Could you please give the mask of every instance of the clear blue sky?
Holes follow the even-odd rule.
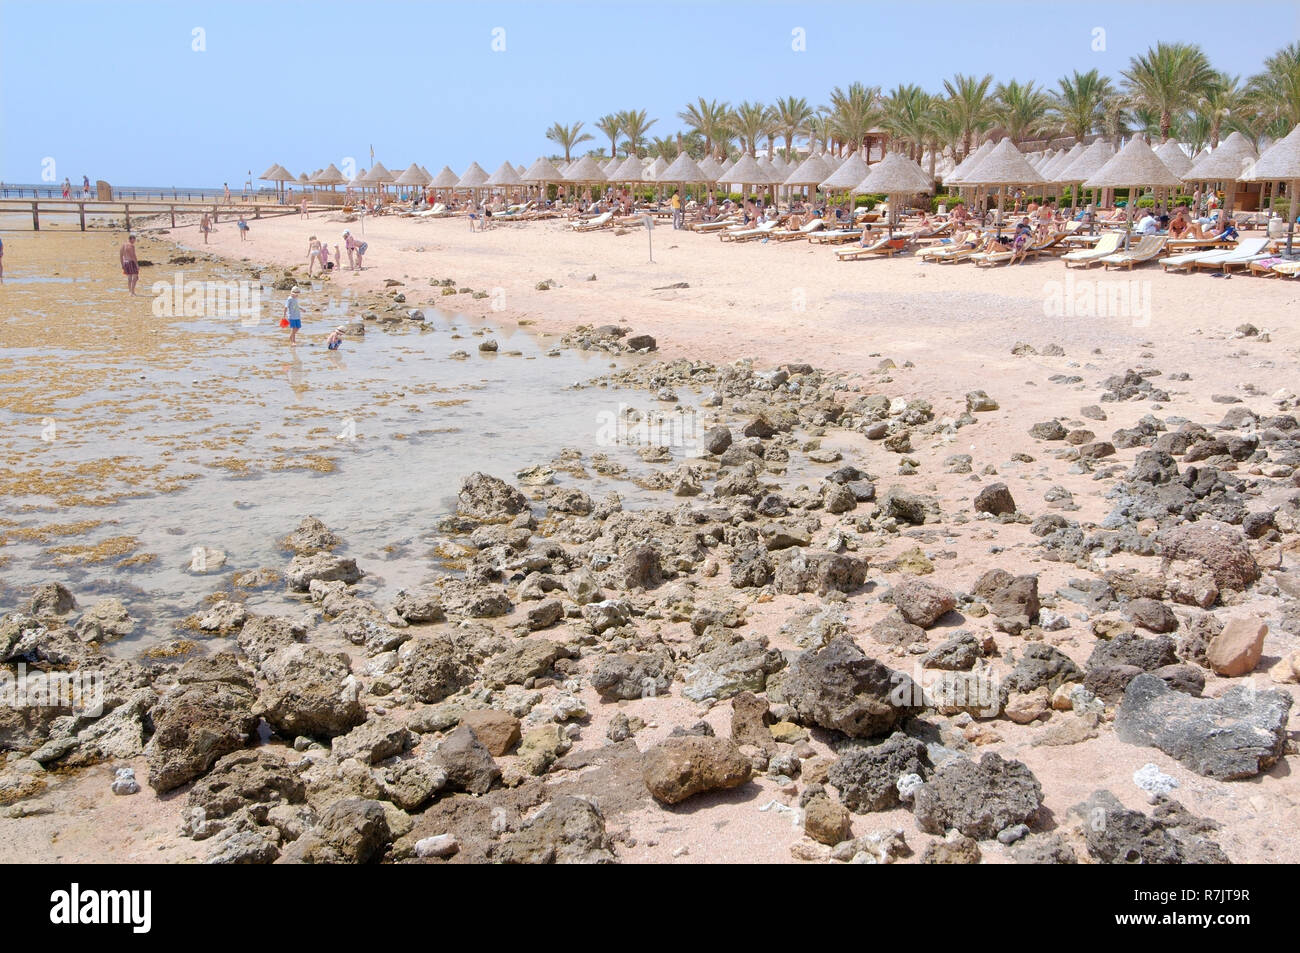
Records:
[[[1140,2],[926,2],[683,3],[553,2],[512,3],[316,2],[62,2],[55,0],[0,0],[0,180],[38,182],[43,158],[55,158],[58,178],[104,178],[118,185],[221,185],[280,162],[296,173],[352,157],[368,168],[370,145],[391,170],[418,161],[435,173],[445,162],[458,172],[475,159],[491,173],[505,158],[524,164],[556,150],[543,134],[552,121],[593,121],[605,112],[642,107],[659,120],[650,135],[669,135],[681,127],[675,113],[699,94],[733,102],[795,94],[823,104],[831,88],[855,81],[886,87],[910,81],[937,92],[943,78],[960,71],[1054,84],[1061,74],[1098,67],[1113,76],[1156,40],[1198,42],[1218,68],[1247,77],[1270,54],[1300,36],[1300,3],[1290,0]],[[1105,29],[1106,51],[1092,51],[1095,27]],[[793,29],[805,30],[806,51],[792,50]],[[493,29],[504,28],[505,50],[493,51]],[[194,52],[193,29],[202,28],[207,50]]]

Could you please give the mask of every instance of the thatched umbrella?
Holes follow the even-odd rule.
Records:
[[[598,163],[591,156],[584,156],[570,164],[564,171],[565,181],[577,185],[606,183],[608,179]]]
[[[840,192],[848,193],[858,185],[867,175],[870,169],[866,161],[858,151],[854,151],[851,155],[844,159],[837,168],[828,175],[819,185],[820,190],[825,193]],[[853,213],[850,207],[849,222],[852,225]]]
[[[478,192],[484,185],[489,177],[486,171],[476,162],[472,161],[465,173],[460,176],[454,188],[471,192],[476,201]]]
[[[429,179],[417,164],[413,163],[405,170],[395,178],[394,184],[402,186],[413,187],[421,189],[428,184]]]
[[[1289,258],[1293,253],[1293,240],[1296,217],[1300,210],[1300,205],[1297,201],[1297,191],[1300,186],[1300,125],[1297,125],[1289,134],[1264,151],[1247,174],[1250,181],[1287,181],[1288,225],[1286,253]]]
[[[1222,183],[1235,183],[1241,181],[1250,164],[1259,158],[1254,146],[1238,132],[1234,131],[1215,148],[1209,155],[1195,161],[1182,175],[1182,180],[1186,182]],[[1232,210],[1232,192],[1229,190],[1225,205],[1225,216]]]
[[[967,172],[972,169],[993,149],[994,144],[991,140],[987,140],[960,162],[950,174],[944,180],[944,186],[955,185],[960,186],[964,184],[964,177]]]
[[[659,177],[659,181],[678,184],[684,186],[689,184],[706,183],[706,175],[684,150],[677,157]]]
[[[706,177],[706,182],[713,184],[718,182],[722,169],[722,165],[711,155],[700,160],[697,164],[701,171]]]
[[[1097,139],[1072,161],[1055,169],[1054,181],[1060,185],[1072,185],[1072,208],[1077,207],[1080,185],[1103,167],[1115,154],[1114,149],[1106,139]]]
[[[1181,180],[1164,163],[1141,136],[1135,136],[1113,157],[1083,184],[1091,188],[1128,188],[1127,225],[1125,236],[1125,249],[1129,246],[1134,212],[1137,202],[1137,192],[1143,187],[1161,188],[1178,186]]]
[[[563,182],[563,176],[559,169],[545,157],[539,157],[520,177],[522,181],[529,184],[539,186],[542,193],[543,201],[546,197],[546,188],[549,184]]]
[[[347,180],[332,162],[317,176],[315,180],[318,184],[330,186],[332,192],[335,186],[348,183]]]
[[[1007,137],[993,147],[983,159],[965,174],[963,180],[964,184],[984,186],[998,186],[997,225],[1001,226],[1005,191],[1007,185],[1032,185],[1045,184],[1044,178],[1035,170]]]
[[[1192,160],[1172,138],[1155,149],[1156,154],[1173,173],[1181,177],[1192,167]]]
[[[498,187],[504,189],[523,185],[523,181],[512,164],[506,161],[491,175],[487,178],[484,184],[490,187]]]
[[[814,191],[819,184],[831,175],[832,171],[827,166],[822,156],[812,153],[796,167],[790,170],[783,183],[788,189],[813,187]]]
[[[888,224],[889,234],[892,239],[892,229],[898,218],[898,206],[905,197],[916,194],[929,192],[934,186],[929,176],[917,165],[900,152],[891,152],[872,167],[865,178],[852,190],[857,193],[870,194],[887,194],[890,208]]]

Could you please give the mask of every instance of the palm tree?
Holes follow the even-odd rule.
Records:
[[[996,103],[992,111],[1014,145],[1035,138],[1042,131],[1049,104],[1048,98],[1044,91],[1036,87],[1033,81],[1023,85],[1013,79],[1005,84],[999,83],[995,91]]]
[[[832,91],[830,99],[831,128],[834,139],[855,151],[864,144],[869,133],[879,124],[881,117],[879,105],[880,91],[878,87],[868,87],[859,82],[854,82],[845,90],[838,86]]]
[[[1216,74],[1216,78],[1197,101],[1194,110],[1196,118],[1204,117],[1208,124],[1208,135],[1210,147],[1218,147],[1221,130],[1225,122],[1231,119],[1235,111],[1241,106],[1243,91],[1240,87],[1240,77],[1220,72]]]
[[[958,73],[950,80],[945,80],[944,84],[950,106],[962,129],[961,148],[961,158],[965,158],[972,150],[976,136],[990,128],[995,120],[993,100],[989,96],[989,88],[993,79],[991,74],[978,79],[972,76],[968,76]]]
[[[933,178],[938,152],[950,149],[955,155],[962,138],[964,131],[961,118],[948,100],[942,100],[935,97],[932,106],[926,117],[925,124],[926,143],[930,151],[929,173]]]
[[[1128,69],[1122,72],[1131,107],[1144,106],[1158,115],[1158,130],[1162,141],[1167,141],[1176,118],[1187,112],[1214,82],[1216,75],[1203,51],[1196,44],[1158,43],[1154,49],[1149,48],[1146,54],[1132,58]]]
[[[680,153],[676,137],[654,137],[649,146],[648,155],[657,158],[662,158],[667,162],[672,162]]]
[[[726,142],[729,137],[728,128],[729,104],[699,97],[696,103],[688,104],[686,108],[678,113],[678,117],[690,128],[703,137],[706,153],[711,156],[715,154],[715,145],[722,145],[725,151]]]
[[[817,112],[806,121],[806,129],[810,151],[818,151],[818,145],[824,150],[829,147],[832,131],[830,117],[824,112]]]
[[[611,143],[611,157],[617,156],[617,142],[619,134],[623,131],[620,117],[615,114],[607,114],[596,121],[595,126],[609,138]]]
[[[1083,74],[1076,70],[1071,77],[1063,77],[1058,80],[1059,91],[1052,96],[1051,114],[1060,124],[1062,131],[1081,142],[1102,123],[1104,112],[1104,103],[1114,92],[1110,79],[1101,75],[1096,68]]]
[[[626,110],[618,113],[617,117],[622,131],[627,137],[630,145],[629,154],[640,156],[641,147],[645,140],[648,129],[656,123],[657,119],[648,119],[646,110]]]
[[[558,123],[553,124],[545,133],[547,139],[557,143],[563,150],[566,164],[572,161],[571,153],[573,148],[582,142],[594,139],[590,134],[581,131],[584,123],[579,121],[569,126]]]
[[[733,111],[731,125],[742,141],[742,149],[750,155],[756,154],[758,140],[767,133],[770,122],[769,112],[762,103],[744,101]]]
[[[894,146],[906,148],[909,157],[919,161],[929,133],[928,118],[934,107],[934,98],[918,86],[909,84],[896,87],[883,101],[881,124],[891,135]]]
[[[1262,126],[1259,133],[1279,139],[1300,123],[1300,42],[1290,44],[1265,60],[1263,71],[1249,80],[1244,99],[1256,112]]]
[[[784,138],[786,153],[793,153],[795,137],[805,134],[807,122],[814,114],[806,99],[801,97],[787,96],[777,100],[772,108],[772,128]]]
[[[1102,102],[1102,114],[1100,124],[1100,130],[1113,147],[1117,147],[1120,139],[1130,134],[1131,130],[1129,124],[1130,118],[1128,100],[1123,94],[1113,93]]]

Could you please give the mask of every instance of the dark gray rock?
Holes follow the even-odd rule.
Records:
[[[840,801],[854,813],[863,813],[886,810],[901,803],[897,786],[898,778],[905,774],[927,775],[931,766],[923,741],[895,731],[887,740],[875,745],[853,744],[841,748],[840,757],[829,769],[828,782],[838,789]]]
[[[842,732],[853,737],[872,737],[890,732],[903,719],[917,713],[921,706],[921,689],[905,674],[893,671],[879,662],[866,656],[851,639],[842,636],[831,640],[824,648],[806,651],[796,658],[782,682],[783,694],[803,722]]]
[[[1155,746],[1198,773],[1224,781],[1252,777],[1271,767],[1284,753],[1287,735],[1286,726],[1293,698],[1281,690],[1253,691],[1247,686],[1235,686],[1217,699],[1196,698],[1175,690],[1155,675],[1143,674],[1134,678],[1126,690],[1115,722],[1117,737],[1131,744]]]
[[[914,812],[919,828],[929,833],[940,834],[951,827],[974,839],[991,839],[1004,829],[1013,825],[1032,821],[1042,805],[1041,786],[1028,767],[1018,761],[1004,761],[997,753],[987,752],[978,763],[966,758],[955,758],[941,765],[914,796]]]

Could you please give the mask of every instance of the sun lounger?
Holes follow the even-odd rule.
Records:
[[[720,236],[721,241],[726,242],[748,241],[768,237],[776,228],[778,222],[774,220],[764,222],[755,227],[724,231]]]
[[[688,228],[693,231],[703,233],[719,231],[728,228],[734,227],[738,225],[738,220],[734,217],[730,216],[725,218],[721,218],[708,222],[697,222],[689,225]]]
[[[569,226],[575,231],[591,231],[601,229],[612,225],[613,216],[613,212],[604,212],[589,220],[572,222]]]
[[[770,236],[773,240],[786,241],[806,238],[816,231],[822,228],[824,223],[822,219],[816,217],[797,229],[782,229],[773,231]]]
[[[1193,269],[1202,265],[1217,265],[1221,259],[1244,252],[1248,257],[1247,262],[1253,258],[1265,257],[1262,253],[1267,243],[1267,238],[1242,239],[1234,248],[1225,250],[1203,251],[1193,252],[1159,259],[1160,264],[1164,267],[1165,271]]]
[[[1114,253],[1118,250],[1122,235],[1116,232],[1107,232],[1101,236],[1096,245],[1089,249],[1072,251],[1062,256],[1061,260],[1069,267],[1073,265],[1080,265],[1086,268],[1103,258]]]
[[[1168,239],[1164,236],[1159,236],[1147,235],[1142,238],[1139,243],[1126,252],[1118,252],[1099,259],[1105,269],[1124,267],[1130,270],[1136,265],[1155,260],[1164,250]]]
[[[921,255],[922,260],[943,263],[961,262],[968,259],[978,251],[977,247],[964,244],[958,245],[947,245],[929,249]]]
[[[853,247],[838,249],[835,252],[839,261],[849,261],[863,258],[882,257],[891,257],[909,244],[906,238],[892,238],[886,234],[872,244],[864,247]]]
[[[430,209],[412,213],[417,217],[448,217],[451,213],[443,203],[437,203]]]
[[[1251,262],[1269,257],[1267,250],[1268,238],[1250,238],[1241,240],[1235,248],[1199,259],[1192,264],[1196,268],[1211,268],[1227,272],[1237,265],[1248,266]]]
[[[822,231],[810,235],[808,239],[810,243],[819,244],[841,244],[859,239],[861,235],[861,229],[835,229]]]

